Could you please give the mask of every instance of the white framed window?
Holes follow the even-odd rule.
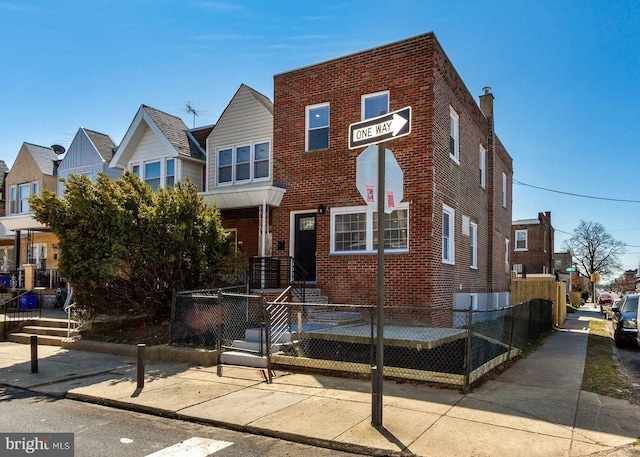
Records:
[[[472,311],[477,311],[478,309],[478,294],[476,293],[471,293],[469,294],[470,300],[470,306]]]
[[[508,267],[509,261],[509,256],[510,240],[505,238],[505,263]]]
[[[243,145],[221,148],[216,151],[217,163],[217,185],[225,185],[237,183],[242,183],[266,180],[269,178],[270,168],[270,141],[262,141]]]
[[[138,164],[131,164],[130,167],[131,172],[136,176],[140,178],[141,177],[140,172],[140,165]]]
[[[329,130],[330,120],[329,103],[325,103],[306,107],[306,151],[310,151],[328,149],[329,145]]]
[[[523,265],[521,264],[514,264],[512,268],[513,271],[518,274],[522,274],[523,269]]]
[[[479,184],[482,189],[486,188],[486,150],[481,144],[479,147]]]
[[[331,208],[331,253],[335,254],[344,253],[370,253],[377,252],[377,212],[367,206]],[[408,204],[399,204],[394,211],[389,214],[384,213],[384,244],[385,252],[407,252],[409,235],[408,214]]]
[[[363,95],[361,98],[361,119],[364,120],[377,117],[381,115],[389,112],[389,90],[375,93]]]
[[[442,263],[455,264],[454,251],[455,244],[454,241],[455,213],[454,209],[444,204],[443,203],[442,222]]]
[[[459,164],[459,116],[454,109],[450,105],[450,129],[449,148],[450,158]]]
[[[30,209],[28,199],[31,194],[39,194],[39,184],[37,181],[9,186],[9,214],[21,214],[30,212]]]
[[[143,180],[150,186],[152,190],[156,190],[160,187],[161,181],[161,161],[156,161],[154,162],[150,162],[144,163],[144,175]]]
[[[165,188],[174,187],[176,180],[175,159],[171,158],[165,160]]]
[[[515,230],[515,244],[514,251],[528,251],[528,232],[525,228],[525,230]]]
[[[18,212],[17,191],[17,186],[13,185],[11,185],[9,191],[9,214],[17,214]]]
[[[502,206],[507,209],[507,177],[505,173],[503,171],[502,176]]]
[[[475,269],[479,268],[478,267],[478,227],[476,223],[470,222],[469,230],[470,244],[470,268]]]

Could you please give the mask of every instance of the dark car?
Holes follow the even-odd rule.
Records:
[[[613,320],[612,318],[614,340],[617,347],[623,348],[631,344],[637,344],[637,313],[639,294],[631,294],[624,297],[618,308],[612,308],[613,314]]]

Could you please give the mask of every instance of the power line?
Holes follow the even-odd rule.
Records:
[[[619,199],[602,197],[592,196],[567,192],[551,189],[541,187],[529,184],[519,181],[514,178],[512,183],[516,184],[530,187],[549,192],[557,193],[576,197],[592,199],[609,201],[631,203],[640,203],[640,200]]]

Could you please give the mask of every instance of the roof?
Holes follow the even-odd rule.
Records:
[[[243,86],[247,88],[260,103],[273,115],[274,114],[274,110],[273,103],[269,98],[259,92],[244,84],[241,84],[241,88]]]
[[[87,136],[93,144],[96,150],[101,157],[104,161],[109,162],[113,157],[116,145],[112,138],[108,135],[84,128],[82,128]]]
[[[180,156],[205,160],[205,154],[198,143],[190,138],[187,134],[188,128],[182,119],[176,116],[169,114],[143,104],[142,107],[148,114],[151,119],[165,136]]]
[[[54,163],[59,160],[58,155],[49,147],[45,147],[25,142],[23,145],[33,158],[34,162],[42,173],[47,175],[54,176]]]
[[[206,140],[209,135],[215,126],[216,125],[210,125],[208,126],[199,127],[188,130],[188,132],[199,145],[202,150],[206,152]]]
[[[533,225],[540,224],[540,220],[538,219],[521,219],[523,220],[518,220],[512,221],[512,225]]]

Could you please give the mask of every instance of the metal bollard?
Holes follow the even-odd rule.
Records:
[[[142,389],[144,386],[144,376],[145,370],[144,363],[144,359],[146,344],[138,344],[137,346],[138,350],[137,355],[138,355],[137,366],[137,389]]]
[[[37,335],[33,335],[30,337],[31,355],[31,373],[38,373],[38,368],[37,339]]]

